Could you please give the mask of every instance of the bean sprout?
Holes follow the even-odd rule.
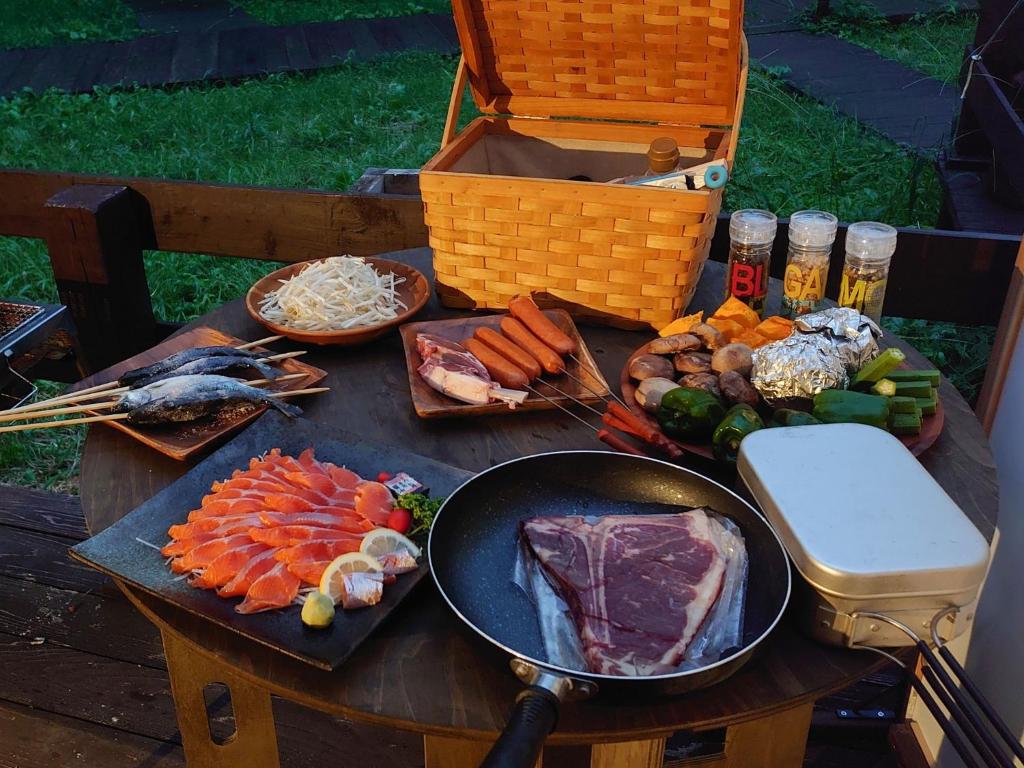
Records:
[[[282,280],[279,288],[266,294],[260,303],[260,315],[270,322],[304,331],[335,331],[376,324],[398,317],[399,311],[407,308],[398,296],[397,286],[406,280],[392,273],[380,274],[362,258],[346,256],[328,258],[311,264],[289,279]]]

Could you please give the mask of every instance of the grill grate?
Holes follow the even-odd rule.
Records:
[[[37,315],[42,312],[44,308],[39,306],[0,301],[0,349],[3,348],[4,339]]]

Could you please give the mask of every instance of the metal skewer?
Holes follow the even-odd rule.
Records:
[[[571,400],[575,403],[587,409],[599,417],[602,416],[601,412],[570,394],[562,390],[545,380],[539,378],[538,382],[543,384],[554,390],[558,394]],[[531,391],[540,394],[530,386]]]
[[[594,390],[585,383],[566,370],[565,369],[564,373],[592,393],[607,402],[607,398]],[[571,352],[568,356],[575,362],[594,379],[598,378],[594,371],[573,354]],[[628,407],[625,402],[616,395],[609,386],[608,395],[624,407]]]

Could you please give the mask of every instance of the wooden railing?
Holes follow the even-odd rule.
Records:
[[[39,238],[46,241],[60,298],[73,312],[89,370],[97,370],[154,344],[167,330],[153,314],[142,255],[145,250],[176,251],[290,262],[346,253],[366,255],[427,245],[420,198],[411,194],[349,193],[236,186],[140,178],[122,178],[0,169],[0,234]],[[993,325],[997,324],[1021,238],[994,234],[902,229],[891,271],[885,311],[889,315]],[[773,276],[781,277],[785,261],[786,223],[782,221],[772,266]],[[721,221],[711,247],[712,258],[724,260],[728,247],[728,227]],[[838,294],[839,267],[834,265],[829,279],[829,296]],[[843,227],[833,259],[835,265],[841,262]]]

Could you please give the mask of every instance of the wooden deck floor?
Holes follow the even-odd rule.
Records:
[[[147,768],[173,768],[184,764],[159,634],[136,612],[109,579],[67,558],[67,548],[86,536],[77,498],[0,487],[0,768],[64,768],[68,766],[137,766]],[[282,766],[315,766],[344,757],[350,764],[382,768],[422,766],[421,743],[417,735],[358,725],[275,700]],[[884,731],[845,729],[822,738],[812,737],[805,766],[809,768],[897,768],[885,743]],[[229,729],[224,706],[213,703],[213,726]],[[820,714],[826,719],[841,698],[823,706]],[[855,691],[851,700],[864,697]]]

